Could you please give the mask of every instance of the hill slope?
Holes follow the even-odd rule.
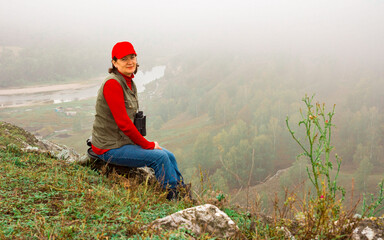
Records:
[[[0,160],[2,167],[0,171],[0,238],[5,239],[28,239],[33,238],[44,239],[48,238],[63,239],[140,239],[144,238],[159,239],[206,239],[214,236],[205,235],[197,236],[185,229],[171,230],[148,231],[142,228],[154,220],[191,206],[193,202],[186,200],[181,200],[177,202],[170,202],[165,199],[166,194],[159,189],[156,184],[140,183],[136,180],[113,173],[107,176],[88,167],[58,159],[49,152],[43,152],[28,148],[23,148],[27,142],[29,146],[39,145],[33,135],[20,128],[0,121]],[[337,218],[338,222],[310,225],[317,222],[296,220],[284,218],[289,215],[268,217],[255,210],[246,213],[229,206],[226,200],[227,196],[221,194],[217,195],[209,189],[204,188],[196,196],[199,203],[212,202],[221,207],[238,225],[243,238],[250,239],[257,239],[274,238],[281,239],[294,236],[299,239],[303,239],[320,234],[326,238],[351,239],[353,227],[358,219],[346,218],[343,212]],[[363,223],[369,226],[380,226],[382,219],[375,221],[364,219]],[[355,232],[366,231],[366,225],[361,225]],[[311,209],[317,209],[316,205],[307,205]],[[329,227],[333,224],[337,227],[330,231]],[[383,229],[379,227],[371,231],[382,231]],[[373,232],[378,238],[382,235]],[[290,214],[295,214],[292,208]],[[356,234],[353,239],[359,239]]]
[[[156,219],[166,216],[194,205],[191,200],[185,199],[176,202],[166,200],[167,193],[162,191],[156,183],[145,181],[140,183],[138,179],[125,177],[114,172],[107,176],[86,166],[80,165],[76,162],[70,162],[61,160],[54,156],[51,151],[40,151],[46,146],[40,142],[30,133],[16,126],[0,121],[0,161],[2,165],[0,172],[1,181],[0,188],[0,239],[28,239],[35,238],[44,239],[48,238],[63,239],[125,239],[129,238],[138,239],[146,238],[163,239],[173,238],[180,239],[197,237],[186,230],[172,230],[147,231],[144,227]],[[198,203],[217,203],[238,222],[246,216],[224,206],[225,201],[219,201],[203,193],[196,196]]]

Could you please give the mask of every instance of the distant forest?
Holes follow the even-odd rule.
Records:
[[[259,56],[250,55],[189,53],[174,56],[167,65],[166,76],[158,82],[148,85],[144,96],[146,109],[153,128],[161,129],[162,125],[182,114],[187,115],[191,118],[206,116],[203,121],[210,125],[199,131],[195,131],[195,140],[180,147],[179,155],[187,176],[198,181],[198,167],[209,173],[212,184],[226,190],[238,189],[247,185],[254,185],[262,182],[279,170],[293,165],[300,150],[289,134],[285,122],[286,116],[289,115],[291,124],[296,132],[304,139],[304,131],[297,126],[300,108],[306,107],[300,100],[306,95],[315,94],[315,100],[325,104],[329,112],[336,103],[335,126],[331,143],[335,146],[332,156],[337,153],[342,159],[342,171],[346,174],[352,175],[355,180],[355,187],[360,191],[368,191],[367,178],[370,174],[382,175],[384,171],[384,93],[384,84],[383,73],[364,66],[351,66],[335,60],[324,58],[310,63],[303,58],[281,54],[274,54]],[[154,96],[150,92],[156,90],[158,94]]]
[[[56,45],[51,44],[46,46],[40,44],[32,47],[18,47],[0,46],[0,88],[15,87],[21,87],[26,86],[68,82],[73,82],[94,77],[106,72],[105,61],[104,55],[99,51],[92,51],[91,46],[85,46],[73,48],[69,46],[64,46],[60,44]]]

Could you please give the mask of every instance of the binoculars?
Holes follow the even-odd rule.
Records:
[[[134,123],[134,124],[139,132],[140,132],[142,136],[146,136],[146,117],[143,113],[143,111],[139,111],[135,114]]]

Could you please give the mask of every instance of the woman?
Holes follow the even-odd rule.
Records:
[[[135,115],[139,108],[137,90],[133,79],[138,67],[136,53],[131,43],[127,42],[117,42],[112,49],[112,66],[109,70],[110,75],[103,82],[99,90],[96,102],[96,112],[92,135],[92,150],[103,160],[109,163],[122,166],[133,167],[142,167],[146,166],[154,169],[156,178],[162,185],[164,189],[170,189],[167,199],[176,199],[178,193],[176,189],[179,185],[184,186],[182,176],[178,168],[176,160],[173,154],[167,150],[159,146],[158,142],[149,142],[142,136],[133,123]]]

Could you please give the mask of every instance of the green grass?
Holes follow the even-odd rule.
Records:
[[[216,239],[208,234],[199,237],[187,230],[162,231],[144,230],[144,226],[158,218],[164,217],[180,210],[194,206],[190,200],[182,200],[177,202],[165,200],[166,195],[157,184],[138,183],[135,179],[128,179],[114,173],[106,176],[86,166],[68,163],[43,154],[31,153],[23,153],[15,144],[9,144],[7,148],[0,150],[0,163],[2,167],[0,171],[0,239],[181,239],[193,237],[200,239]],[[258,236],[251,225],[257,219],[231,207],[224,200],[216,204],[230,216],[238,225],[243,235],[249,239],[254,239],[265,236],[266,230],[278,237],[279,233],[262,228],[263,224],[259,223]],[[199,205],[213,201],[206,196],[201,195],[197,197]]]
[[[47,238],[52,237],[59,239],[77,238],[82,239],[101,239],[106,237],[118,239],[122,239],[137,234],[141,235],[140,228],[159,217],[163,217],[177,211],[191,206],[191,203],[181,202],[176,204],[165,199],[165,194],[156,188],[145,184],[137,184],[117,175],[108,178],[86,167],[75,164],[71,164],[42,155],[21,153],[16,147],[0,151],[0,159],[2,167],[0,171],[0,238],[17,239]]]

